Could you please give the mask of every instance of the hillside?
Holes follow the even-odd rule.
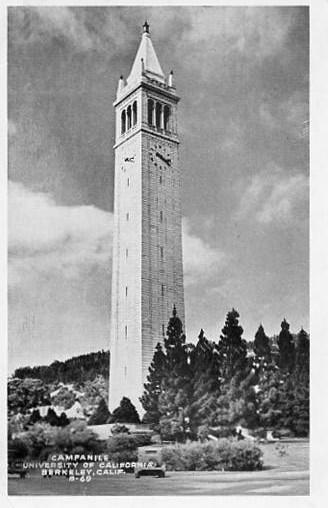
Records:
[[[99,375],[107,379],[109,378],[109,361],[110,355],[109,351],[102,350],[70,358],[64,361],[55,361],[48,366],[21,367],[15,370],[13,377],[23,379],[28,378],[39,379],[46,383],[72,383],[79,384],[88,381],[92,381]]]

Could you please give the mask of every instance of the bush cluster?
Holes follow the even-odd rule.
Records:
[[[204,443],[196,442],[192,442],[184,444],[178,444],[163,448],[162,453],[163,462],[165,463],[168,470],[183,471],[223,470],[228,471],[252,471],[262,469],[262,452],[258,447],[251,443],[246,441],[238,442],[226,439],[221,439],[215,442],[208,442]]]

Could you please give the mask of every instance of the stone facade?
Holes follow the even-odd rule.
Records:
[[[137,54],[142,60],[140,66],[135,62],[127,82],[120,80],[117,99],[114,104],[116,117],[115,165],[114,226],[111,331],[110,350],[111,354],[109,404],[111,410],[118,406],[123,396],[128,396],[142,414],[139,400],[157,342],[162,342],[175,303],[180,318],[184,324],[184,303],[181,224],[181,172],[178,159],[177,110],[178,99],[172,81],[172,75],[166,80],[161,70],[150,39],[149,32],[145,31]]]

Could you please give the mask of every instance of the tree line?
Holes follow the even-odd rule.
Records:
[[[71,358],[65,361],[54,361],[48,366],[22,367],[15,370],[14,377],[22,379],[29,378],[39,379],[46,383],[60,382],[65,383],[83,383],[87,381],[93,381],[99,375],[103,375],[107,380],[109,376],[109,351],[103,350],[86,354]]]
[[[258,328],[253,342],[248,345],[243,337],[243,329],[239,322],[239,314],[234,308],[228,313],[218,342],[207,339],[201,329],[197,344],[187,344],[181,322],[174,307],[168,326],[163,346],[158,342],[144,387],[144,392],[140,400],[145,411],[143,422],[151,425],[153,429],[159,431],[163,439],[185,440],[187,438],[202,438],[210,433],[220,436],[227,436],[233,433],[237,425],[259,430],[285,430],[297,436],[307,436],[309,431],[309,336],[302,328],[296,337],[291,334],[288,322],[284,319],[281,324],[281,330],[274,348],[262,325]]]

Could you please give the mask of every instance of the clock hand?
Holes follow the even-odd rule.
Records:
[[[171,159],[168,158],[167,160],[163,155],[158,152],[156,152],[156,156],[160,158],[162,160],[168,165],[170,166],[171,164]]]

